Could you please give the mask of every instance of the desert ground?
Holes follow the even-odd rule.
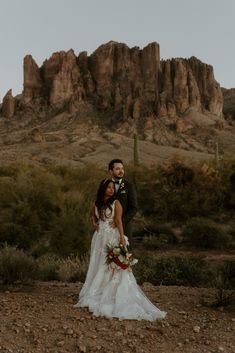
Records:
[[[167,317],[163,320],[154,322],[125,320],[121,321],[115,318],[109,319],[102,317],[95,317],[85,308],[73,308],[77,300],[82,283],[38,282],[32,286],[1,287],[0,296],[1,305],[0,348],[0,353],[28,353],[45,352],[68,353],[91,352],[114,353],[118,352],[129,353],[133,352],[138,353],[210,353],[235,353],[235,308],[230,306],[215,308],[205,304],[213,301],[215,294],[215,289],[177,287],[178,286],[161,286],[157,287],[145,282],[141,287],[152,302],[161,309],[167,311]]]

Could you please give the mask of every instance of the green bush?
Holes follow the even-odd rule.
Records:
[[[59,280],[59,277],[58,272],[60,261],[59,257],[56,256],[52,254],[47,254],[40,257],[36,260],[38,267],[38,279],[45,281]]]
[[[146,257],[141,257],[137,260],[139,261],[133,268],[133,272],[135,276],[138,283],[141,284],[145,282],[148,282],[153,283],[154,275],[154,267],[156,263],[156,259],[152,257],[148,256]]]
[[[192,217],[210,217],[221,212],[225,207],[226,191],[229,187],[229,181],[222,172],[218,173],[213,166],[205,165],[199,165],[187,166],[185,162],[173,159],[154,168],[138,168],[136,177],[139,200],[143,214],[147,217],[155,218],[156,220],[173,221],[184,221]],[[228,171],[225,172],[227,177]]]
[[[225,262],[221,267],[219,270],[220,275],[223,285],[224,288],[227,289],[235,289],[235,261],[225,261]]]
[[[178,256],[173,256],[171,257],[151,258],[149,257],[140,259],[139,264],[134,268],[134,272],[136,275],[139,282],[142,283],[146,281],[151,283],[155,285],[173,285],[196,286],[202,286],[206,284],[211,273],[207,270],[206,263],[204,259],[200,257]]]
[[[87,252],[90,245],[90,239],[92,231],[90,219],[91,206],[94,201],[97,188],[103,171],[91,165],[83,168],[71,168],[63,166],[51,167],[42,167],[21,165],[13,167],[14,173],[4,172],[0,176],[0,244],[8,243],[10,245],[27,250],[31,250],[36,257],[44,253],[55,251],[54,252],[59,255],[68,256],[72,253],[82,256]]]
[[[48,254],[43,256],[36,260],[38,265],[38,279],[45,281],[57,280],[65,282],[74,282],[79,281],[84,282],[86,275],[88,267],[88,257],[81,258],[77,256],[72,256],[65,258],[60,258],[57,256],[50,254]]]
[[[59,280],[63,281],[64,282],[75,282],[77,281],[84,282],[85,280],[88,267],[88,257],[84,257],[81,259],[80,257],[74,256],[76,257],[69,257],[65,259],[61,259],[59,266],[58,272]]]
[[[106,172],[95,165],[88,165],[82,168],[61,166],[37,166],[18,164],[11,166],[1,166],[0,171],[0,245],[6,242],[10,245],[24,249],[38,257],[46,253],[53,253],[66,257],[72,254],[82,257],[88,251],[93,230],[90,224],[90,212],[100,180],[105,177]],[[139,231],[139,236],[149,234],[153,237],[144,240],[145,248],[163,248],[169,244],[175,244],[179,241],[172,232],[163,227],[158,227],[159,222],[183,223],[193,217],[206,217],[215,219],[221,214],[231,212],[231,193],[233,182],[230,162],[221,162],[219,171],[207,163],[203,165],[189,165],[175,158],[165,163],[157,166],[132,168],[127,166],[127,177],[130,181],[135,180],[137,187],[140,211],[149,227],[146,232]]]
[[[23,250],[16,249],[15,247],[11,247],[7,245],[0,249],[0,280],[5,284],[12,284],[18,281],[22,283],[26,283],[30,282],[37,277],[37,266],[33,258],[25,253]]]
[[[215,275],[211,281],[211,286],[215,288],[216,290],[215,295],[215,299],[211,304],[212,306],[216,306],[217,307],[227,305],[233,303],[235,299],[235,261],[225,261],[222,266],[221,266],[215,271]]]
[[[233,239],[234,241],[235,239],[235,229],[231,230],[230,229],[229,233]]]
[[[53,213],[57,211],[55,206],[57,189],[58,190],[60,185],[59,181],[55,180],[55,177],[42,168],[21,166],[23,168],[16,169],[16,173],[15,177],[8,180],[5,178],[0,178],[0,193],[1,197],[0,202],[1,213],[0,234],[0,244],[6,242],[11,245],[14,245],[20,248],[29,249],[38,240],[49,227]]]
[[[13,165],[3,165],[1,166],[0,167],[0,177],[14,177],[17,173],[17,167]]]
[[[23,249],[29,249],[32,244],[37,241],[40,236],[41,229],[39,220],[38,216],[34,210],[31,210],[28,204],[21,203],[13,206],[11,210],[8,214],[4,220],[4,222],[0,223],[0,243],[6,242],[10,245],[19,247]]]
[[[164,235],[160,236],[152,235],[145,235],[141,244],[144,249],[151,250],[162,249],[166,248],[169,244],[168,242],[168,238]]]
[[[145,226],[141,232],[140,228],[134,235],[141,236],[143,237],[142,246],[146,249],[151,250],[158,249],[162,249],[174,244],[174,245],[178,243],[179,241],[175,234],[169,225],[164,224],[160,224],[154,219],[152,219],[148,221],[148,222]]]
[[[143,248],[147,250],[166,249],[168,248],[170,244],[172,244],[170,240],[169,242],[169,237],[165,234],[161,234],[159,235],[145,235],[141,244]]]
[[[88,252],[90,245],[92,229],[91,226],[91,222],[89,218],[91,208],[91,204],[84,193],[78,191],[68,192],[61,195],[59,205],[60,211],[58,216],[54,217],[51,229],[50,245],[52,250],[57,254],[63,256],[68,256],[71,254],[78,254],[82,255]]]
[[[189,184],[193,182],[195,176],[195,172],[194,171],[191,167],[184,165],[184,163],[180,162],[177,160],[171,160],[171,161],[166,167],[161,169],[161,174],[164,179],[165,179],[168,186],[174,189],[182,188]]]
[[[231,237],[217,226],[213,225],[211,221],[200,218],[193,218],[187,222],[183,230],[182,234],[186,243],[199,248],[218,249],[222,249],[228,247],[231,241]]]

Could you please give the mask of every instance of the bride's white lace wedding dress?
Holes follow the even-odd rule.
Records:
[[[160,310],[150,302],[138,285],[132,272],[127,270],[117,269],[111,270],[105,263],[106,254],[105,249],[107,242],[115,245],[119,244],[119,232],[117,228],[112,228],[109,223],[113,220],[114,216],[115,201],[112,205],[112,211],[106,210],[111,213],[103,220],[99,219],[99,231],[95,231],[91,243],[90,260],[85,282],[80,292],[78,302],[74,307],[88,307],[91,312],[96,316],[104,316],[109,318],[114,317],[121,319],[126,319],[145,320],[152,321],[165,318],[166,312]],[[125,237],[127,244],[129,238]],[[96,214],[98,214],[96,209]]]

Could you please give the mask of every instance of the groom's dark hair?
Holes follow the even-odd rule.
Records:
[[[108,166],[108,170],[113,170],[114,165],[115,163],[119,163],[123,164],[123,161],[120,159],[114,159],[110,161]]]

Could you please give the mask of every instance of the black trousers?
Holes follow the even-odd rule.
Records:
[[[124,233],[128,238],[129,240],[130,245],[129,248],[131,251],[132,247],[132,241],[133,241],[132,237],[133,239],[132,235],[133,231],[132,230],[132,223],[130,222],[126,223],[123,223]]]

